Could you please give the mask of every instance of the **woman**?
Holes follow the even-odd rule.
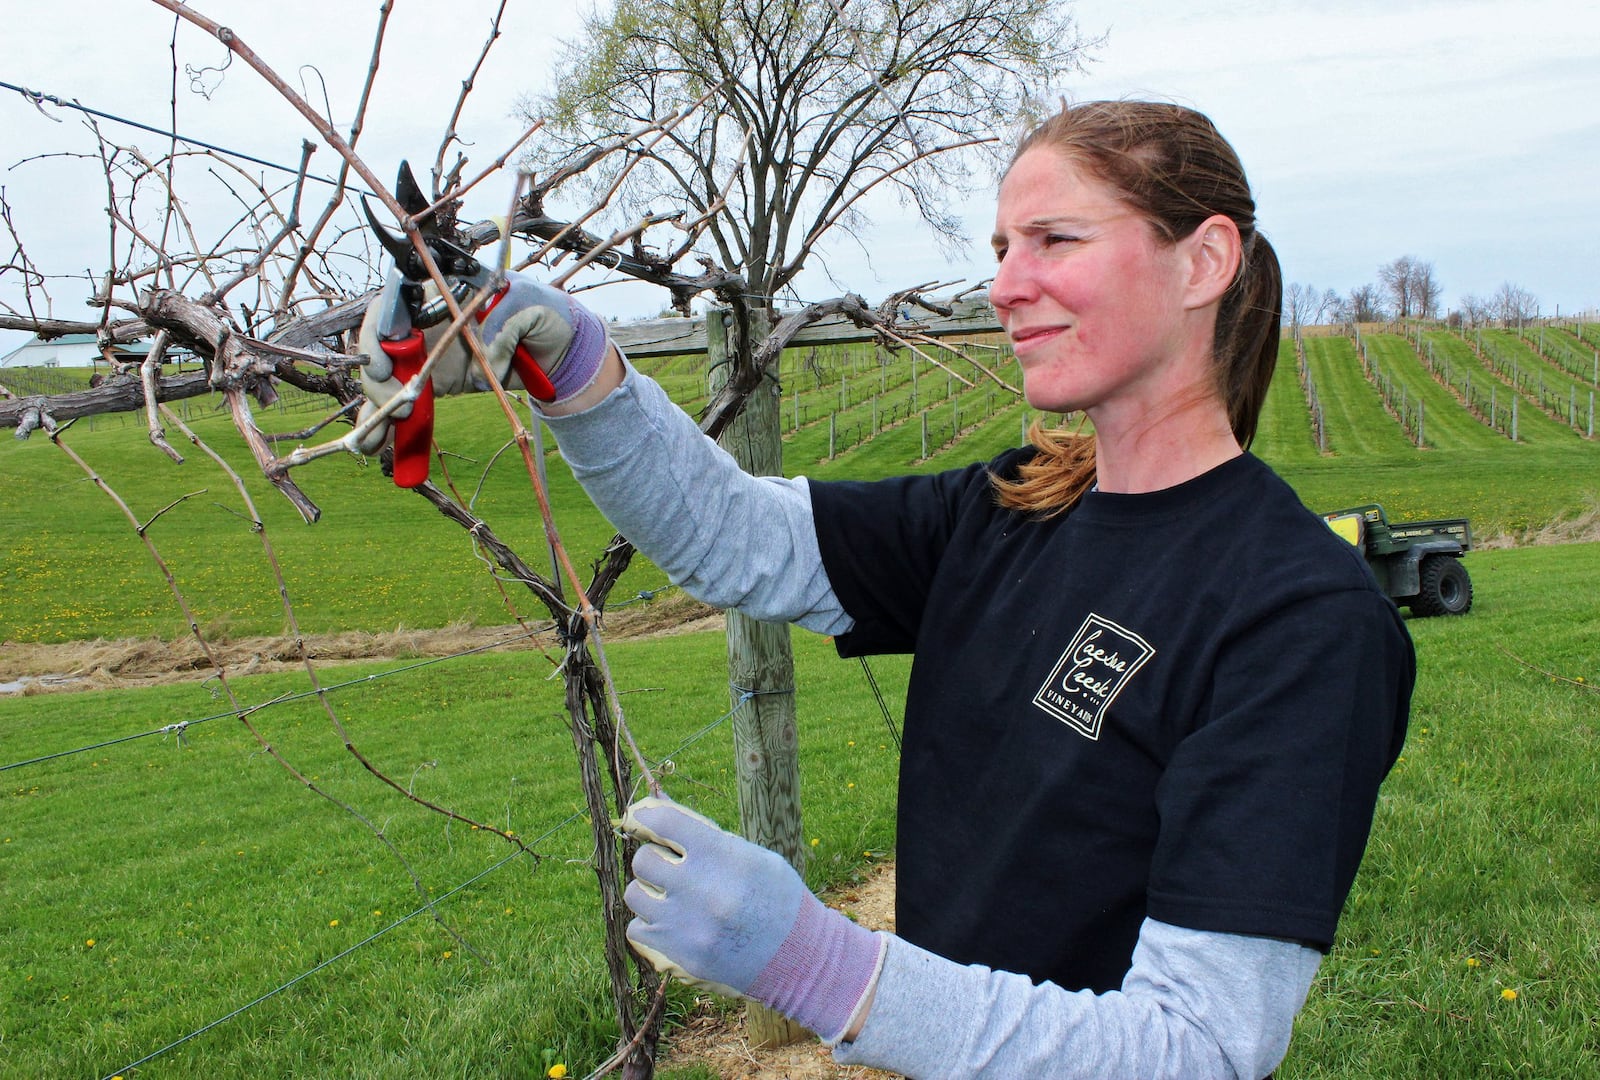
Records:
[[[1033,408],[1087,413],[1092,438],[1034,428],[1032,446],[956,472],[862,484],[746,477],[655,387],[594,336],[590,315],[558,294],[540,294],[485,337],[502,368],[520,339],[565,386],[546,410],[567,460],[613,524],[690,592],[711,603],[835,635],[840,655],[913,651],[904,733],[897,843],[897,935],[872,934],[819,904],[786,863],[668,800],[644,799],[624,822],[642,841],[627,899],[636,914],[629,938],[660,968],[767,1003],[821,1034],[839,1059],[923,1077],[1263,1077],[1277,1065],[1361,859],[1379,785],[1403,742],[1415,662],[1404,625],[1359,558],[1247,450],[1275,363],[1281,302],[1277,257],[1255,226],[1253,201],[1236,155],[1203,115],[1173,105],[1114,101],[1068,106],[1022,140],[1000,188],[993,242],[999,264],[989,295],[1013,345]]]

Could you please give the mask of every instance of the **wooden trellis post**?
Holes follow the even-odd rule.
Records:
[[[798,870],[803,870],[804,847],[800,805],[794,665],[789,624],[761,622],[731,610],[726,614],[728,667],[733,708],[733,737],[742,835],[784,856]],[[751,475],[781,475],[782,451],[777,380],[768,378],[749,398],[745,407],[718,440]],[[726,381],[734,363],[747,363],[750,349],[766,338],[769,328],[761,314],[752,311],[749,348],[740,349],[735,321],[730,312],[713,311],[705,321],[712,396]],[[804,1029],[777,1013],[752,1003],[747,1011],[747,1038],[756,1047],[783,1046],[805,1037]]]

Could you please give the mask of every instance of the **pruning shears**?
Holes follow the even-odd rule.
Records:
[[[427,301],[423,285],[431,279],[423,258],[406,238],[382,227],[364,198],[363,210],[380,243],[394,260],[379,298],[376,329],[381,348],[393,364],[393,377],[407,382],[420,371],[429,353],[422,331],[449,319],[449,306],[441,296]],[[422,237],[458,305],[485,289],[491,293],[474,315],[481,324],[506,295],[509,285],[503,274],[486,267],[469,251],[443,236],[431,216],[418,225]],[[417,487],[428,479],[434,416],[434,393],[430,380],[423,385],[408,417],[392,421],[394,461],[393,477],[397,487]],[[530,393],[541,402],[555,399],[556,391],[541,367],[522,344],[517,344],[511,364]],[[431,205],[416,182],[408,163],[402,160],[395,190],[397,200],[409,216],[421,216]]]

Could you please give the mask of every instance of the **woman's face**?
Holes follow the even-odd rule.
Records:
[[[989,294],[1024,374],[1025,397],[1034,408],[1050,411],[1088,410],[1097,428],[1123,420],[1155,419],[1195,385],[1195,327],[1186,297],[1190,277],[1185,243],[1166,244],[1145,219],[1118,198],[1114,188],[1084,172],[1059,150],[1041,145],[1028,150],[1014,162],[1000,187],[993,244],[1000,263]]]

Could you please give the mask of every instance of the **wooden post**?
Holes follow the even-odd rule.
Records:
[[[800,803],[793,655],[788,624],[760,622],[732,610],[726,614],[729,681],[734,712],[733,733],[741,828],[743,836],[784,856],[798,870],[803,869],[804,850]],[[753,475],[781,475],[782,450],[776,381],[766,380],[718,441]],[[746,363],[750,351],[739,348],[738,329],[730,312],[713,311],[707,321],[707,342],[713,395],[727,380],[731,366],[722,362]],[[805,1030],[777,1013],[752,1003],[747,1010],[747,1037],[754,1047],[776,1047],[804,1039]],[[765,319],[752,316],[750,347],[765,339],[770,327]]]

